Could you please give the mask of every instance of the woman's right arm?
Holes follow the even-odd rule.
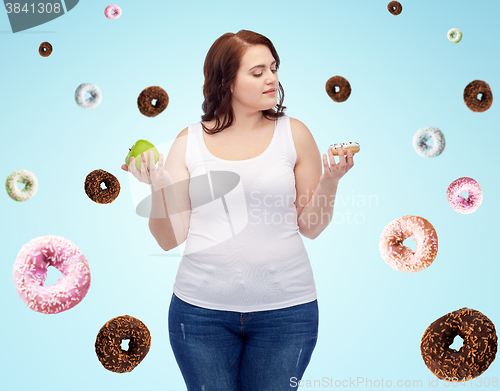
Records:
[[[151,185],[152,195],[152,206],[149,221],[149,227],[152,234],[161,248],[166,251],[173,249],[185,241],[188,233],[191,210],[189,195],[189,173],[183,163],[181,146],[185,139],[179,137],[172,147],[163,168],[163,153],[159,157],[158,168],[155,167],[153,151],[149,152],[150,170],[146,170],[146,152],[141,157],[141,171],[136,170],[134,158],[130,159],[130,168],[122,164],[122,169],[130,172],[140,181]]]

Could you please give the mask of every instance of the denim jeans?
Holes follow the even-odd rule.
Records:
[[[309,362],[317,341],[319,317],[317,299],[311,302],[282,309],[244,313],[208,309],[192,305],[183,301],[173,294],[169,308],[168,319],[169,339],[175,357],[187,387],[187,391],[274,391],[297,390],[299,382]]]

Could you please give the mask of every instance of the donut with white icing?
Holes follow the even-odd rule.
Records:
[[[358,143],[354,142],[347,142],[345,143],[338,143],[330,145],[331,151],[332,149],[332,154],[336,156],[338,155],[337,148],[342,148],[342,149],[345,155],[347,152],[347,150],[352,150],[353,154],[359,152],[360,150],[360,146]]]

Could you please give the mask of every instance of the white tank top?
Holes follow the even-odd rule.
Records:
[[[310,261],[299,230],[295,202],[296,194],[294,169],[297,156],[294,145],[288,116],[283,116],[276,121],[272,141],[264,153],[252,159],[233,161],[218,158],[210,153],[203,139],[201,122],[188,126],[186,164],[190,174],[189,194],[191,201],[191,214],[189,231],[173,289],[175,295],[190,304],[210,309],[243,312],[249,312],[278,309],[310,302],[317,298],[317,294]]]

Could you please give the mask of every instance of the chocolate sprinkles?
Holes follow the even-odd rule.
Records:
[[[497,348],[497,338],[494,323],[479,311],[465,307],[461,309],[447,314],[433,322],[426,330],[421,341],[421,355],[426,365],[433,374],[442,380],[451,381],[455,378],[465,382],[481,375],[495,359]],[[463,345],[458,351],[449,347],[458,334],[463,340]]]
[[[142,361],[149,351],[151,344],[151,338],[149,330],[140,320],[128,315],[116,317],[107,322],[100,330],[97,336],[95,344],[95,350],[99,360],[104,367],[112,372],[121,373],[130,372]],[[128,350],[121,349],[121,341],[129,338],[129,346]]]

